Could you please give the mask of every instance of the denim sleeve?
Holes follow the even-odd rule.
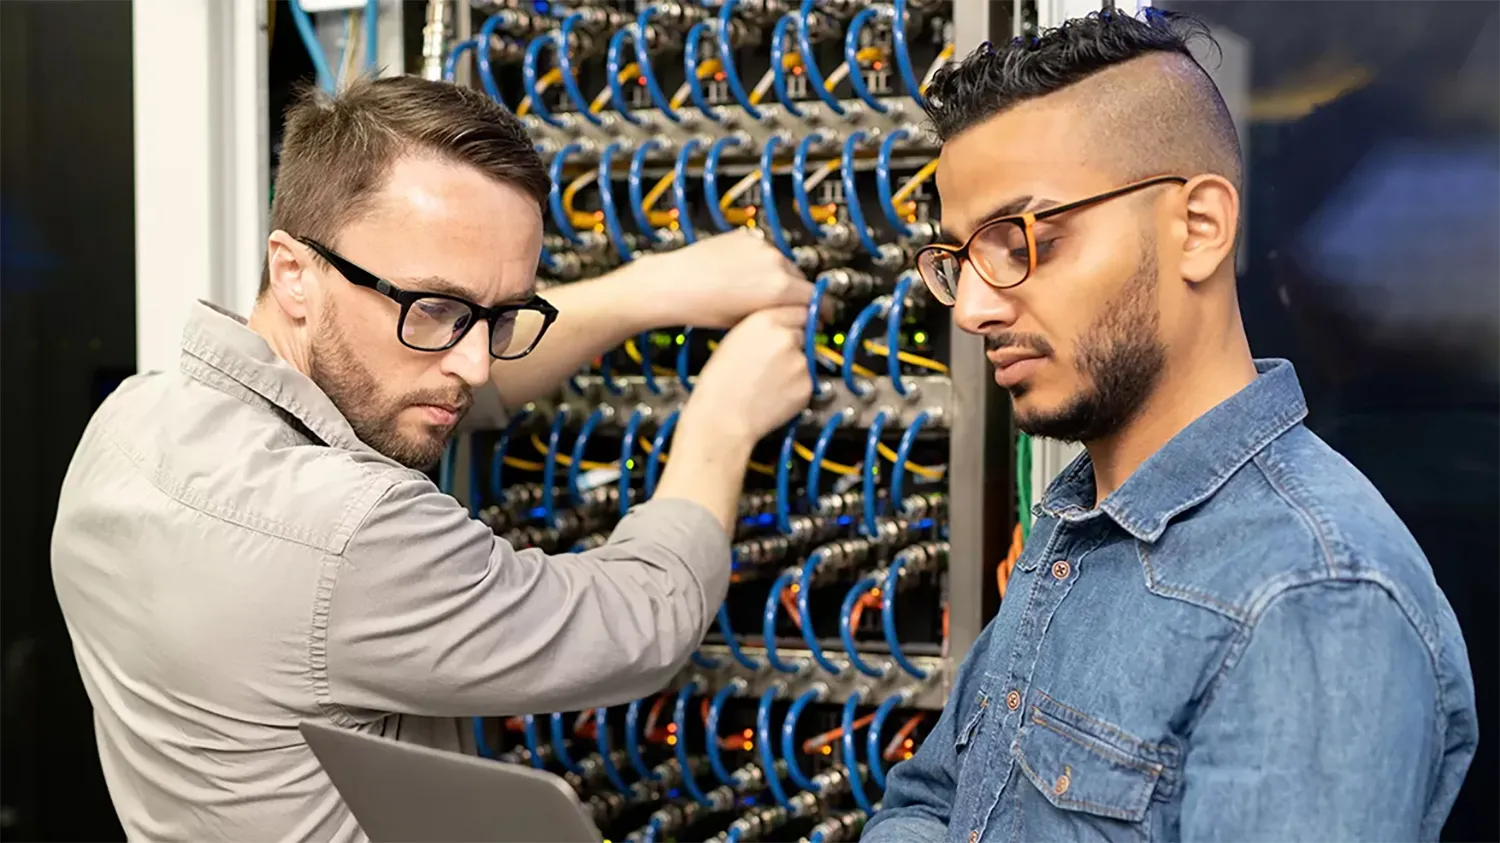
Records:
[[[959,670],[949,697],[937,722],[911,758],[894,766],[890,771],[880,809],[864,828],[861,843],[935,843],[946,840],[955,791],[957,768],[956,744],[958,724],[967,723],[975,708],[977,677],[995,625],[991,622],[974,643]]]
[[[1434,838],[1438,829],[1424,827],[1424,816],[1443,748],[1440,691],[1432,653],[1403,609],[1380,584],[1339,580],[1297,587],[1277,596],[1255,624],[1240,656],[1222,676],[1189,740],[1181,821],[1181,839],[1239,841],[1417,840]]]

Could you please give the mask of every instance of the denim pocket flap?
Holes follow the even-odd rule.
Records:
[[[988,692],[981,690],[976,693],[975,707],[967,722],[959,731],[955,741],[955,751],[961,752],[971,744],[977,735],[987,713],[990,700]]]
[[[1133,755],[1043,711],[1033,705],[1011,748],[1021,770],[1050,803],[1059,809],[1082,812],[1102,817],[1138,822],[1144,820],[1154,791],[1163,771],[1162,765]]]

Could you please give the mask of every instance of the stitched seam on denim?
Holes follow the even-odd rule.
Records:
[[[170,476],[164,467],[158,466],[153,469],[137,451],[108,432],[102,432],[102,438],[130,462],[150,485],[175,503],[220,521],[265,536],[294,543],[324,552],[331,550],[325,536],[317,536],[306,530],[250,513],[219,506],[202,495],[189,491],[183,483]]]
[[[1155,752],[1166,756],[1175,755],[1177,751],[1174,747],[1164,744],[1157,744],[1142,740],[1134,736],[1117,726],[1082,713],[1073,708],[1062,703],[1039,689],[1035,689],[1037,695],[1081,720],[1102,730],[1108,731],[1113,736],[1142,749]],[[1033,710],[1039,710],[1037,706],[1033,705]],[[1109,736],[1101,735],[1097,737],[1105,738]]]
[[[1156,578],[1147,548],[1147,543],[1137,540],[1136,545],[1139,559],[1145,572],[1147,589],[1153,593],[1169,598],[1175,598],[1227,616],[1235,621],[1243,623],[1247,617],[1244,611],[1219,600],[1214,596],[1202,591],[1163,584]]]
[[[1338,568],[1328,537],[1324,532],[1322,523],[1309,508],[1293,497],[1290,491],[1268,464],[1269,457],[1257,458],[1256,464],[1271,487],[1311,529],[1323,552],[1326,572],[1330,575],[1336,575]]]
[[[1081,735],[1071,734],[1063,729],[1060,723],[1054,723],[1043,716],[1039,709],[1032,706],[1032,723],[1046,728],[1050,731],[1091,752],[1124,767],[1128,767],[1153,776],[1159,775],[1162,771],[1162,765],[1154,764],[1138,759],[1134,759],[1101,742],[1087,740]]]

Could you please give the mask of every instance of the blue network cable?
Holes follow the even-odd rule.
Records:
[[[737,678],[728,683],[717,692],[711,701],[704,727],[708,758],[715,777],[726,787],[736,788],[738,783],[723,762],[719,743],[718,726],[723,707],[730,698],[744,691],[748,686],[744,680]]]
[[[864,335],[871,321],[885,315],[889,302],[885,297],[879,297],[868,303],[856,317],[846,335],[842,348],[841,376],[846,386],[854,395],[863,397],[873,388],[869,385],[856,380],[854,370],[858,351],[861,350]]]
[[[852,795],[858,808],[868,815],[874,815],[874,808],[864,789],[863,778],[859,773],[857,756],[854,737],[856,729],[855,713],[862,696],[858,689],[851,691],[843,707],[841,727],[842,732],[841,739],[843,758]]]
[[[802,636],[812,655],[814,662],[822,669],[835,676],[841,675],[842,669],[827,658],[817,637],[810,608],[810,594],[812,590],[812,579],[818,567],[825,560],[822,551],[814,551],[807,558],[803,564],[797,580],[796,604],[799,612],[799,624]]]
[[[776,522],[778,531],[785,535],[789,535],[794,531],[790,519],[793,504],[790,483],[790,475],[796,435],[798,430],[798,420],[793,420],[788,426],[779,451],[779,460],[776,473]]]
[[[557,60],[565,93],[574,104],[576,111],[593,125],[598,126],[602,125],[602,119],[589,108],[590,104],[578,84],[571,51],[575,29],[584,17],[583,12],[574,12],[565,18],[556,34]]]
[[[798,14],[797,27],[798,48],[809,86],[832,112],[841,116],[845,114],[845,109],[839,98],[825,88],[825,79],[817,64],[816,55],[810,36],[810,25],[809,18],[819,0],[802,0]],[[851,66],[851,71],[857,69]]]
[[[909,297],[914,284],[921,278],[916,272],[910,270],[901,274],[891,295],[891,302],[887,317],[887,367],[893,388],[898,395],[906,397],[910,387],[902,376],[901,363],[899,357],[900,331]]]
[[[457,73],[457,64],[464,53],[475,49],[477,44],[476,40],[471,39],[460,42],[454,46],[445,59],[443,67],[443,80],[450,83],[455,81]]]
[[[812,458],[809,462],[807,481],[807,498],[814,507],[821,497],[820,483],[822,464],[826,457],[826,453],[836,429],[845,424],[848,419],[848,413],[840,412],[829,417],[822,426],[814,447]]]
[[[882,749],[880,742],[880,736],[886,720],[893,711],[909,701],[907,693],[903,692],[892,696],[883,701],[877,709],[868,727],[867,736],[867,765],[872,781],[883,790],[886,786],[886,775],[881,761]]]
[[[658,428],[653,439],[651,452],[648,456],[645,469],[644,482],[644,496],[649,499],[654,493],[661,459],[667,443],[671,436],[680,412],[674,409],[664,420]]]
[[[890,496],[892,505],[898,512],[902,511],[904,496],[904,483],[906,472],[906,465],[910,458],[912,449],[922,428],[931,418],[926,410],[918,413],[904,432],[898,445],[890,482]]]
[[[685,243],[690,245],[696,242],[696,235],[691,220],[691,205],[687,193],[688,174],[687,169],[691,154],[702,144],[697,137],[691,137],[684,142],[676,157],[674,165],[674,178],[672,186],[675,206],[678,212],[678,225],[683,234]]]
[[[627,755],[632,765],[643,780],[655,782],[661,780],[661,776],[647,765],[640,751],[640,743],[641,739],[639,722],[640,710],[643,700],[638,699],[630,703],[627,708],[625,723],[625,731],[627,746]]]
[[[777,651],[776,636],[776,626],[780,605],[780,596],[783,590],[792,584],[798,573],[797,569],[789,568],[781,573],[774,582],[767,596],[763,613],[762,629],[767,660],[772,668],[781,673],[794,674],[798,672],[798,666],[782,660]]]
[[[807,317],[804,327],[804,352],[812,387],[812,392],[815,397],[820,397],[825,393],[817,371],[818,362],[816,338],[819,325],[822,302],[833,279],[829,275],[820,274],[817,278],[808,304]]]
[[[752,120],[762,120],[762,114],[751,101],[742,83],[734,61],[733,26],[733,12],[739,0],[723,0],[718,16],[717,39],[719,57],[730,92]]]
[[[921,90],[921,86],[913,70],[907,39],[906,22],[909,18],[907,8],[908,4],[907,0],[893,0],[892,11],[892,40],[898,72],[909,95],[919,107],[926,108],[926,102]]]
[[[441,457],[438,474],[438,488],[445,494],[452,495],[455,481],[455,471],[457,440],[453,438],[446,446]]]
[[[499,12],[486,19],[473,43],[476,47],[475,52],[479,78],[484,91],[497,103],[505,105],[500,91],[494,77],[489,47],[499,25],[504,20],[505,12]]]
[[[863,510],[864,516],[863,531],[866,536],[873,538],[879,536],[877,479],[880,439],[888,416],[886,410],[882,409],[877,412],[871,423],[867,436],[863,474]]]
[[[366,70],[373,73],[378,70],[379,24],[379,0],[366,0],[364,16],[366,48]]]
[[[903,128],[899,128],[887,135],[881,143],[877,159],[876,182],[881,209],[894,231],[903,237],[911,237],[916,232],[896,210],[892,182],[890,161],[896,144],[908,138],[908,131]]]
[[[600,154],[597,170],[597,179],[600,192],[601,209],[607,234],[622,262],[627,263],[633,260],[634,254],[619,217],[613,191],[611,167],[614,155],[622,148],[623,142],[616,140],[607,144]]]
[[[714,107],[707,102],[698,73],[702,40],[707,34],[713,22],[706,20],[694,24],[687,33],[684,49],[684,62],[685,80],[692,102],[707,119],[714,123],[722,123],[722,118]]]
[[[313,65],[319,86],[326,92],[332,94],[336,89],[336,77],[328,65],[327,59],[318,40],[311,17],[302,7],[300,0],[290,0],[290,7],[295,26]]]
[[[689,793],[701,806],[712,806],[711,802],[697,783],[687,750],[687,703],[698,690],[698,682],[691,681],[678,693],[674,710],[675,737],[674,750],[679,763],[683,783]]]
[[[550,45],[556,45],[556,32],[550,32],[530,40],[523,55],[522,68],[522,85],[531,102],[531,110],[547,123],[557,128],[565,128],[565,124],[549,111],[545,105],[539,85],[538,65],[541,53]],[[558,44],[558,52],[562,54],[566,50]]]
[[[693,388],[691,377],[691,350],[690,339],[692,335],[692,328],[684,328],[678,337],[678,348],[675,367],[678,381],[684,392],[690,393]]]
[[[479,756],[488,759],[493,759],[495,756],[493,751],[489,745],[485,733],[484,722],[484,718],[476,716],[471,718],[473,735],[476,743],[476,750]]]
[[[867,6],[855,14],[847,28],[844,41],[844,53],[845,61],[849,68],[848,78],[852,89],[858,98],[873,110],[882,114],[887,113],[888,107],[871,93],[866,83],[857,57],[860,34],[865,25],[883,12],[879,7]]]
[[[630,467],[634,457],[635,445],[640,426],[644,418],[644,412],[638,408],[630,416],[625,426],[621,439],[621,451],[617,484],[619,514],[622,519],[627,516],[631,503],[631,474]]]
[[[542,492],[542,504],[544,523],[551,528],[555,528],[557,523],[557,512],[554,499],[554,490],[559,442],[562,430],[567,420],[567,405],[560,405],[557,409],[550,426],[546,452],[543,465]]]
[[[628,193],[630,208],[638,229],[645,238],[654,246],[662,241],[654,225],[650,221],[649,211],[645,208],[644,169],[647,158],[653,150],[662,149],[661,143],[655,138],[646,138],[636,149],[632,156],[628,176]]]
[[[548,166],[549,174],[552,183],[548,196],[549,208],[555,225],[560,233],[573,245],[582,245],[583,241],[573,226],[562,200],[562,189],[563,171],[569,156],[582,151],[581,144],[574,142],[565,145],[554,155]]]
[[[803,225],[811,234],[820,239],[827,237],[826,229],[815,220],[812,214],[812,204],[806,188],[807,169],[807,159],[813,145],[823,141],[823,136],[816,132],[804,136],[798,143],[794,155],[792,174],[793,196],[800,219]]]
[[[781,736],[783,757],[787,764],[789,776],[797,785],[808,791],[816,793],[821,790],[819,783],[808,777],[802,770],[796,758],[795,733],[800,716],[808,705],[819,700],[824,692],[820,689],[816,688],[804,692],[793,701],[783,721]]]
[[[771,724],[771,707],[781,690],[778,685],[773,685],[762,693],[758,704],[756,724],[757,742],[766,785],[776,803],[783,808],[791,810],[791,806],[779,776],[775,758]]]
[[[620,793],[630,797],[633,793],[630,787],[624,780],[612,757],[611,739],[608,721],[608,709],[605,707],[595,708],[595,733],[596,743],[601,759],[601,764],[609,781]]]
[[[601,407],[593,410],[584,422],[573,446],[571,460],[567,469],[567,480],[570,497],[575,506],[583,506],[585,502],[581,481],[581,466],[583,465],[587,442],[594,430],[605,417],[605,409]]]
[[[760,167],[760,183],[763,214],[762,228],[768,233],[772,242],[784,256],[795,262],[795,257],[787,241],[780,219],[774,189],[774,174],[773,170],[775,151],[784,139],[779,135],[772,135],[767,138],[761,154]]]
[[[581,774],[582,770],[572,758],[567,747],[562,713],[552,713],[550,717],[551,737],[555,755],[564,768],[570,772]]]
[[[927,678],[927,671],[912,663],[905,655],[897,635],[895,616],[895,600],[899,579],[907,560],[905,555],[898,553],[892,560],[888,567],[883,588],[882,602],[883,630],[892,658],[898,666],[916,679],[923,680]]]
[[[536,769],[542,769],[546,766],[540,751],[538,732],[533,715],[528,714],[523,717],[523,732],[525,744],[527,748],[531,766]]]
[[[860,130],[854,130],[845,140],[842,147],[841,176],[843,184],[845,200],[850,222],[854,228],[861,246],[873,257],[880,257],[880,248],[873,240],[864,216],[856,182],[855,155],[860,142],[864,140],[866,134]]]
[[[719,162],[725,148],[740,145],[740,140],[732,135],[719,137],[711,144],[706,157],[703,181],[704,192],[710,217],[720,231],[726,232],[735,228],[729,222],[720,207],[720,195],[717,182]]]
[[[860,654],[853,636],[852,621],[853,610],[861,597],[879,587],[879,580],[872,577],[864,577],[847,592],[840,611],[840,634],[843,645],[854,667],[862,673],[873,678],[881,678],[885,676],[885,671],[869,665]]]
[[[631,26],[626,26],[615,32],[609,41],[606,53],[606,71],[613,106],[622,118],[633,125],[642,125],[642,121],[631,110],[621,77],[624,65],[621,55],[626,40],[632,38],[634,30]]]
[[[796,25],[797,18],[793,12],[782,16],[777,22],[773,30],[770,55],[773,89],[780,104],[794,117],[803,118],[804,114],[790,94],[787,84],[785,61],[786,55],[785,42],[789,34],[789,28]]]
[[[673,123],[681,122],[681,118],[674,109],[658,83],[651,61],[648,39],[648,27],[650,20],[661,8],[658,4],[645,4],[636,20],[636,34],[634,40],[638,64],[642,77],[646,82],[647,91],[654,105]]]
[[[717,616],[717,624],[722,637],[724,638],[734,660],[747,669],[753,671],[759,670],[760,664],[743,653],[731,625],[726,603],[721,603]]]

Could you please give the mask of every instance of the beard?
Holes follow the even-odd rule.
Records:
[[[1166,361],[1166,350],[1159,338],[1160,315],[1156,300],[1157,270],[1154,243],[1146,243],[1141,263],[1133,276],[1082,335],[1077,344],[1077,369],[1086,386],[1057,409],[1015,412],[1015,426],[1028,435],[1069,442],[1090,443],[1117,434],[1139,414],[1159,383]],[[986,339],[986,345],[995,348],[1018,344],[1001,335]],[[1052,348],[1040,337],[1025,343],[1050,356]],[[1028,387],[1023,382],[1010,390],[1013,402],[1024,395]]]
[[[471,393],[466,384],[444,392],[429,391],[398,397],[389,395],[382,387],[382,381],[368,368],[341,331],[331,300],[315,333],[309,361],[310,377],[325,393],[346,419],[359,439],[377,452],[405,466],[427,472],[439,462],[452,436],[452,429],[421,425],[418,433],[402,432],[399,416],[402,411],[419,404],[451,405],[466,408],[471,404]]]

